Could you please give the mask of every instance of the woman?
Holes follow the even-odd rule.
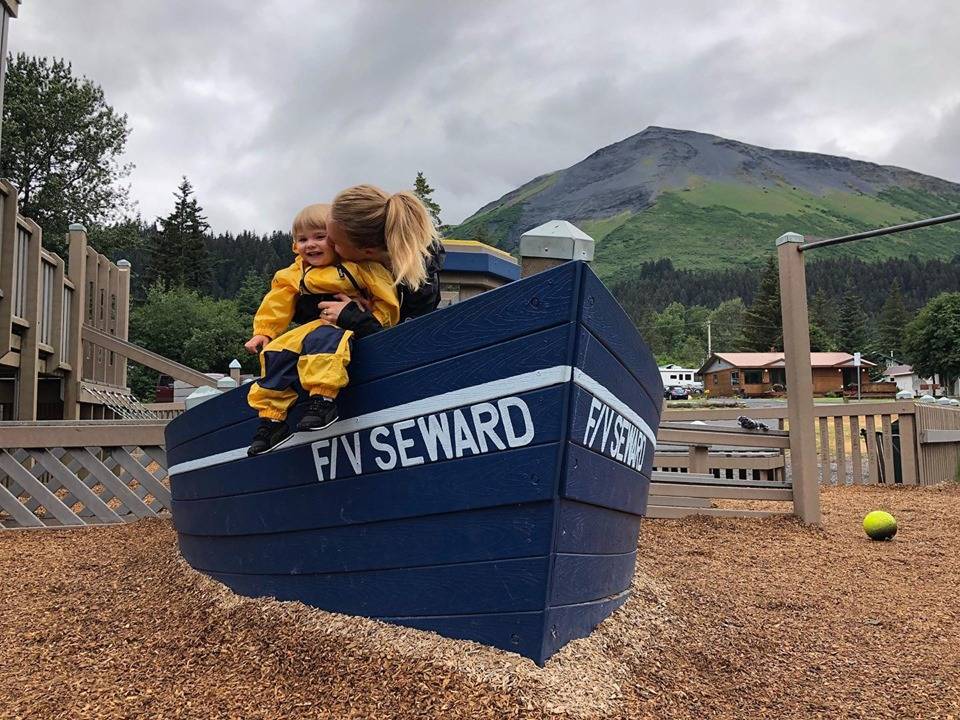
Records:
[[[369,261],[378,262],[388,268],[395,279],[400,302],[400,322],[435,310],[440,300],[439,274],[445,252],[429,212],[416,195],[408,191],[389,194],[372,185],[358,185],[342,191],[334,200],[327,225],[327,236],[341,258],[358,262]],[[341,294],[337,301],[319,302],[320,317],[362,337],[381,330],[382,326],[369,309]]]

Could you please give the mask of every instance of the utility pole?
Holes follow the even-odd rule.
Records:
[[[712,354],[712,341],[711,324],[711,320],[707,320],[706,323],[707,328],[708,350],[708,361]]]

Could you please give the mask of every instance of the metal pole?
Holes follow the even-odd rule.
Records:
[[[816,241],[800,245],[799,250],[804,251],[815,248],[828,246],[856,240],[885,235],[960,220],[960,213],[947,215],[879,229],[872,230],[840,237]]]
[[[712,354],[712,340],[711,325],[711,321],[707,319],[706,323],[707,327],[708,341],[708,361]]]

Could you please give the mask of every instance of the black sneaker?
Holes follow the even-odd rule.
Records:
[[[318,430],[323,429],[333,424],[339,417],[338,409],[335,400],[329,399],[319,395],[311,396],[311,397],[305,414],[298,424],[297,431]]]
[[[260,423],[253,440],[248,450],[248,456],[253,456],[264,452],[274,447],[290,435],[290,429],[286,422],[266,419],[261,419]]]

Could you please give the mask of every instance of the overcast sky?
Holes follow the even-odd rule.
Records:
[[[128,116],[132,132],[125,158],[136,165],[129,182],[144,219],[168,213],[180,175],[188,175],[215,231],[253,229],[262,232],[285,228],[303,204],[329,199],[344,186],[367,181],[393,191],[409,186],[420,169],[434,186],[444,222],[455,223],[532,177],[574,164],[596,150],[654,125],[702,131],[769,147],[840,154],[960,180],[960,4],[955,0],[806,2],[737,1],[557,0],[286,0],[243,3],[232,0],[26,0],[10,29],[10,51],[64,58],[104,88],[108,102]]]

